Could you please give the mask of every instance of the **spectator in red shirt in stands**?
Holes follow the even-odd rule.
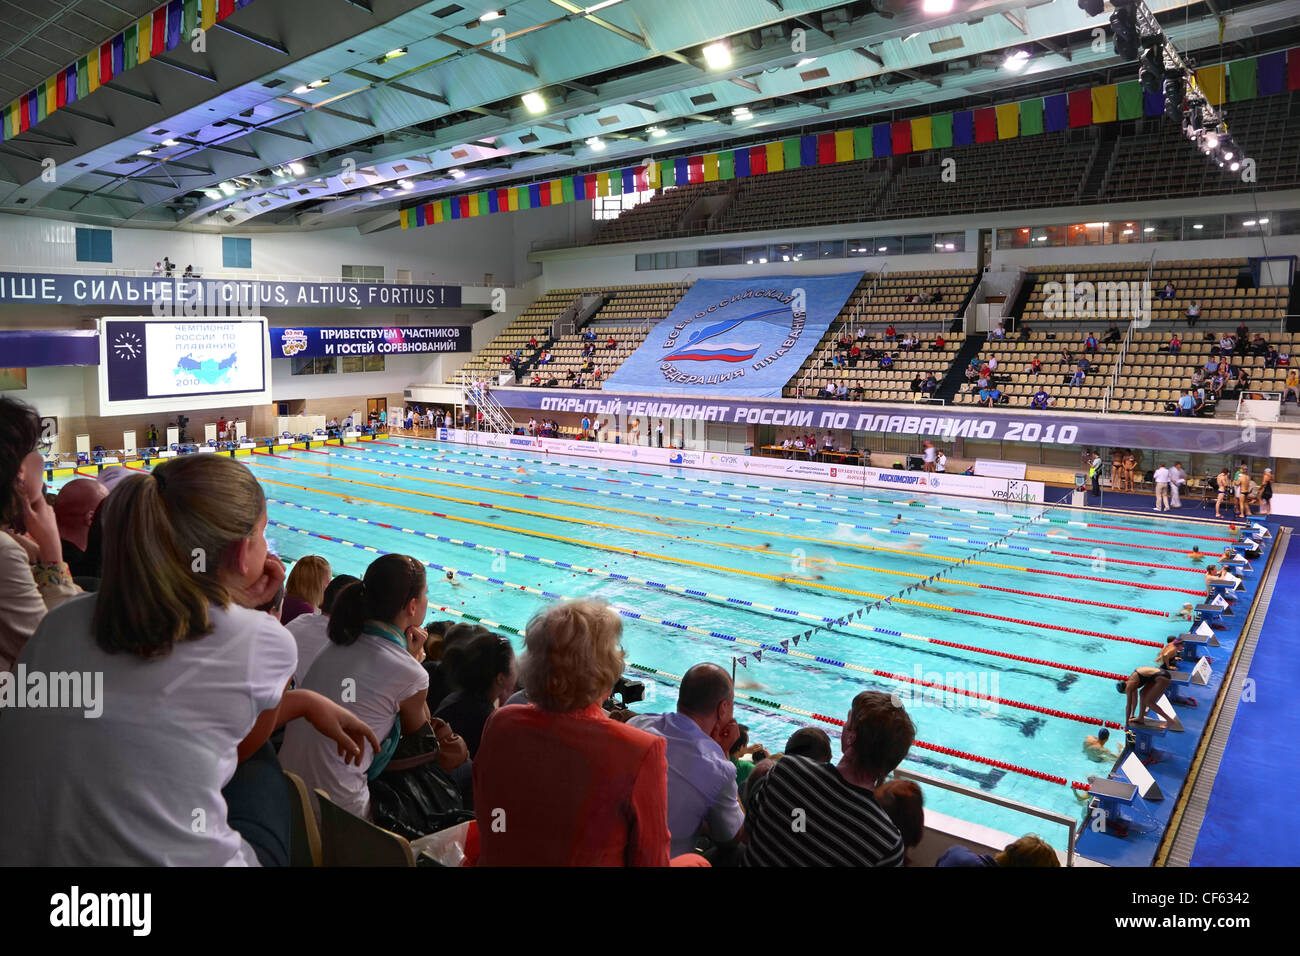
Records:
[[[946,345],[946,342],[942,335],[938,335],[931,347],[932,350],[940,351],[944,349]]]
[[[885,334],[885,338],[889,341],[894,341],[896,336],[896,332],[895,328],[892,324],[887,327]]]
[[[530,338],[529,343],[530,348],[536,349],[538,346],[538,341],[535,336]]]
[[[616,348],[617,342],[612,335],[608,340],[606,344],[607,349],[612,349]]]
[[[563,865],[660,866],[669,865],[666,740],[611,718],[602,707],[623,671],[625,660],[620,644],[621,618],[603,602],[574,601],[551,606],[531,619],[525,633],[526,649],[520,661],[520,682],[530,703],[510,705],[495,710],[486,723],[473,767],[479,865],[559,866]],[[705,865],[700,857],[690,854],[674,859],[674,865]]]
[[[850,350],[850,360],[852,365],[856,366],[857,363],[861,355],[861,350],[855,343]]]

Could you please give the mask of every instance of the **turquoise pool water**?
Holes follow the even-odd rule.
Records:
[[[360,574],[378,552],[408,552],[430,565],[430,618],[467,614],[522,629],[530,616],[557,597],[600,596],[624,613],[624,650],[648,690],[643,712],[673,708],[676,676],[702,660],[730,666],[739,656],[737,716],[755,740],[777,751],[798,727],[817,724],[830,734],[838,756],[838,727],[811,714],[843,720],[856,693],[870,689],[899,693],[917,727],[918,742],[902,766],[1078,818],[1082,809],[1067,784],[1110,769],[1085,757],[1081,743],[1099,722],[1123,720],[1123,702],[1113,678],[1152,661],[1163,638],[1186,628],[1167,617],[1201,591],[1202,576],[1186,558],[1191,546],[1217,553],[1226,544],[1227,525],[771,479],[399,439],[247,459],[269,496],[268,536],[287,559],[321,553],[336,572]],[[1066,844],[1066,829],[964,796],[929,788],[927,807],[1013,833],[1036,832],[1060,848]],[[903,590],[942,570],[931,590]],[[810,627],[847,619],[802,640]],[[443,580],[445,570],[456,571],[458,587]]]

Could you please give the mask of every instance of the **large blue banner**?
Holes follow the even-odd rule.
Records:
[[[817,276],[772,276],[747,280],[698,279],[670,314],[652,329],[647,339],[605,383],[605,391],[670,391],[681,394],[695,394],[779,397],[851,295],[864,273],[859,272]]]
[[[334,327],[301,326],[294,328],[272,328],[269,333],[272,359],[295,357],[317,357],[335,355],[356,355],[459,352],[471,351],[471,326],[373,327],[367,326]]]

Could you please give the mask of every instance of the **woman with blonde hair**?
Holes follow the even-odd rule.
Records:
[[[624,670],[620,616],[602,601],[580,600],[553,605],[534,616],[527,626],[518,676],[530,702],[497,708],[486,721],[473,770],[479,846],[478,865],[664,866],[669,864],[666,739],[608,718],[602,706]],[[690,866],[702,858],[689,855],[676,861]],[[502,829],[496,822],[501,814],[510,824]]]
[[[280,621],[285,625],[302,614],[316,614],[323,605],[325,591],[331,580],[331,569],[327,559],[317,555],[307,555],[298,560],[290,571],[286,584],[286,593]]]
[[[302,715],[351,759],[359,759],[374,735],[344,709],[313,693],[285,690],[297,660],[294,640],[280,624],[255,608],[271,599],[283,582],[283,566],[266,548],[266,499],[247,467],[223,455],[182,456],[120,481],[103,505],[104,572],[99,591],[65,602],[47,614],[21,656],[29,672],[95,674],[74,706],[12,709],[0,721],[0,764],[16,772],[0,773],[0,820],[23,821],[0,841],[0,865],[247,865],[287,861],[289,817],[282,776],[267,738],[279,724]]]

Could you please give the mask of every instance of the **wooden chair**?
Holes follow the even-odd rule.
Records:
[[[289,771],[283,771],[290,792],[291,814],[290,865],[297,867],[320,867],[322,863],[320,834],[305,783],[299,776]]]
[[[321,811],[321,839],[324,865],[328,867],[351,866],[380,866],[411,867],[415,866],[415,857],[409,841],[358,817],[334,803],[324,791],[316,788],[315,792]]]

